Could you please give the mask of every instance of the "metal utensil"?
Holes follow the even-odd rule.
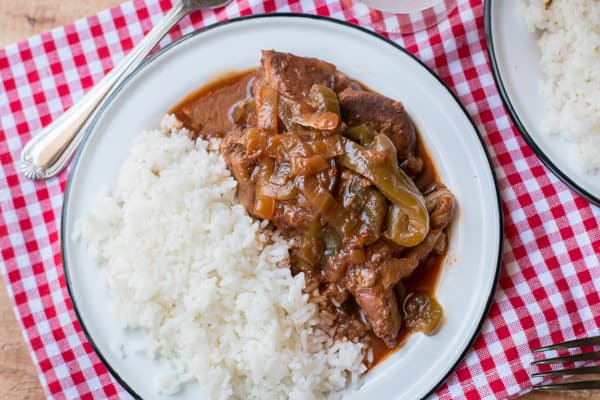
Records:
[[[218,8],[227,4],[232,0],[182,0],[177,2],[160,23],[156,25],[130,53],[108,74],[79,101],[61,116],[33,137],[22,150],[21,156],[20,167],[25,176],[31,179],[44,179],[54,176],[64,168],[79,145],[83,137],[92,115],[109,93],[134,70],[138,67],[149,53],[170,30],[184,17],[193,11],[200,9]]]
[[[572,390],[595,389],[600,389],[600,381],[594,380],[570,382],[532,386],[536,390]],[[532,363],[532,365],[555,364],[578,361],[600,360],[600,350],[573,355],[543,359]],[[600,337],[596,336],[582,339],[574,340],[543,347],[533,350],[533,352],[541,352],[560,349],[576,348],[586,346],[596,346],[600,345]],[[584,367],[555,370],[533,374],[532,377],[541,377],[571,375],[575,375],[596,374],[600,373],[600,367],[593,366],[591,367]]]

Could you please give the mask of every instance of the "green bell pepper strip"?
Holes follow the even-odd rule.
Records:
[[[360,219],[362,223],[359,233],[365,240],[365,245],[369,245],[373,243],[378,239],[388,211],[387,202],[385,198],[380,191],[374,188],[370,188],[364,193],[365,201],[360,212]]]
[[[325,244],[320,232],[321,227],[319,221],[319,217],[316,215],[309,229],[308,229],[304,235],[301,247],[297,250],[296,256],[301,259],[312,267],[317,265],[325,249]]]
[[[340,116],[340,109],[338,99],[336,93],[332,90],[322,85],[318,84],[313,84],[310,90],[309,95],[314,107],[321,112],[329,112],[334,113]]]
[[[344,140],[344,154],[336,157],[336,161],[343,166],[359,174],[372,181],[385,197],[392,202],[388,215],[387,224],[387,233],[390,239],[402,247],[414,247],[423,241],[429,230],[429,217],[423,197],[412,181],[398,166],[396,150],[394,145],[388,137],[383,134],[379,134],[374,139],[368,149],[350,140]],[[378,161],[372,151],[385,155],[383,162]]]
[[[345,131],[343,135],[362,145],[365,146],[369,145],[373,140],[373,138],[366,124],[362,124],[360,125],[348,127]]]
[[[353,212],[342,207],[328,190],[320,186],[317,180],[314,176],[302,176],[300,180],[301,182],[300,186],[304,195],[312,207],[316,209],[324,218],[326,222],[339,232],[343,238],[349,238],[354,237],[360,226],[360,222]]]

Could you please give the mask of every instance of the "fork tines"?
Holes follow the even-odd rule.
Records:
[[[586,389],[591,390],[596,389],[600,389],[600,381],[596,380],[594,381],[584,381],[560,383],[533,386],[533,390],[579,390]],[[594,351],[573,355],[550,358],[532,362],[531,365],[555,364],[562,363],[579,361],[600,360],[600,351]],[[542,352],[552,350],[563,349],[587,346],[600,345],[600,336],[574,340],[543,347],[533,350],[533,352]],[[571,375],[600,374],[600,366],[593,366],[591,367],[582,367],[542,372],[533,374],[532,377],[542,377]]]
[[[563,349],[579,347],[595,345],[600,345],[600,335],[595,337],[591,337],[587,338],[568,341],[548,346],[543,347],[533,350],[533,352],[540,352],[559,349]]]

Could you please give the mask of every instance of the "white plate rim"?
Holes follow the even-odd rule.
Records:
[[[64,235],[67,230],[67,212],[72,190],[72,182],[80,162],[82,152],[104,110],[126,85],[132,79],[163,54],[189,39],[206,32],[222,26],[254,19],[266,19],[272,17],[287,17],[312,19],[341,25],[347,28],[354,29],[383,41],[414,60],[444,87],[472,126],[474,134],[486,158],[495,189],[496,206],[498,211],[497,219],[499,228],[498,237],[496,263],[494,267],[494,277],[487,299],[476,328],[471,337],[462,350],[456,361],[439,381],[435,383],[422,399],[426,398],[433,394],[447,379],[462,361],[479,335],[482,327],[486,320],[494,299],[502,265],[502,258],[504,217],[502,210],[502,203],[498,181],[491,157],[475,123],[465,107],[455,94],[434,71],[414,55],[393,41],[366,28],[341,20],[326,16],[289,12],[278,12],[266,14],[256,14],[232,18],[206,26],[184,35],[155,52],[118,85],[114,91],[105,99],[95,112],[70,166],[65,189],[61,217],[60,235],[61,241],[61,253],[66,284],[75,315],[87,340],[96,354],[113,378],[132,396],[137,399],[143,399],[113,367],[102,353],[92,336],[83,319],[74,294],[73,281],[71,277],[66,248],[66,243],[70,239]]]
[[[494,0],[487,0],[484,5],[484,27],[487,50],[493,77],[503,103],[507,110],[509,115],[523,139],[533,152],[546,167],[564,183],[570,188],[593,204],[600,206],[600,196],[595,195],[584,188],[579,184],[567,173],[560,168],[542,149],[538,144],[533,135],[528,131],[511,99],[503,78],[498,61],[494,42],[493,21]]]

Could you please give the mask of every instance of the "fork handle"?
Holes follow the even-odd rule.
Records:
[[[20,167],[25,176],[31,179],[44,179],[54,176],[64,168],[79,145],[86,131],[92,116],[100,104],[134,69],[138,67],[149,53],[170,30],[189,12],[182,1],[178,1],[166,15],[118,65],[97,84],[80,100],[67,111],[31,139],[24,147],[21,154]]]

